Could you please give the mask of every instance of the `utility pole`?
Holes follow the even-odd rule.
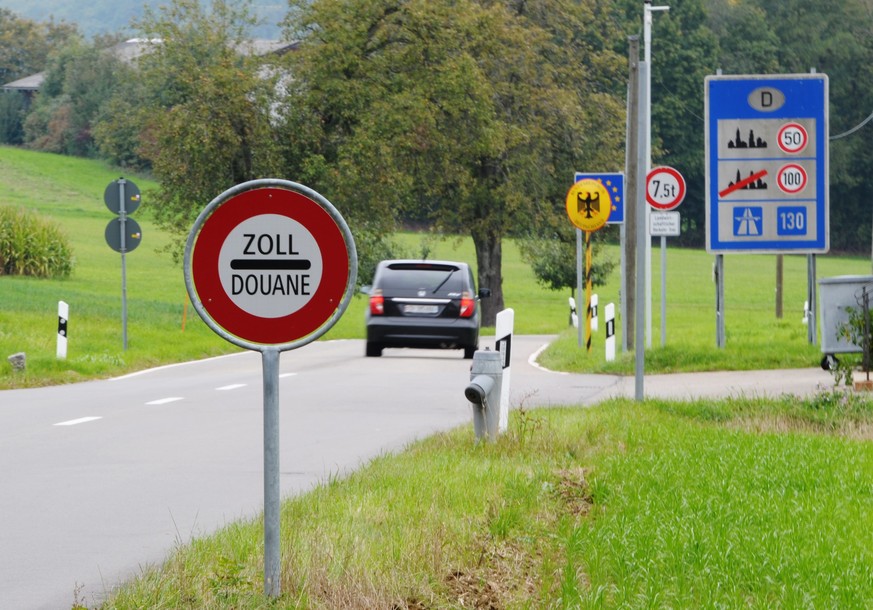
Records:
[[[638,193],[637,188],[639,130],[639,115],[640,78],[639,69],[639,36],[629,36],[629,74],[627,100],[626,153],[625,172],[626,176],[625,217],[624,229],[626,234],[624,257],[626,268],[621,304],[621,310],[623,325],[623,350],[627,352],[634,349],[634,315],[636,299],[643,297],[635,293],[635,278],[638,270],[636,263],[637,238],[636,234]]]
[[[644,95],[645,101],[645,127],[644,131],[645,143],[645,159],[644,176],[647,176],[651,168],[651,65],[652,11],[668,11],[670,6],[659,6],[653,7],[650,0],[644,0],[644,61],[646,68]],[[649,234],[649,223],[650,207],[645,205],[645,218],[640,220],[645,223],[646,238],[645,242],[646,304],[646,327],[647,347],[652,348],[652,281],[651,238]],[[661,248],[665,247],[663,238]]]

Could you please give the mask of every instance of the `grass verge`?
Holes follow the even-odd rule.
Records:
[[[870,607],[873,602],[873,554],[865,536],[873,524],[873,447],[870,443],[873,403],[855,394],[833,392],[806,399],[755,400],[740,398],[711,402],[610,401],[590,409],[519,410],[512,413],[509,432],[494,444],[476,444],[468,428],[414,443],[404,454],[383,456],[344,480],[332,480],[305,496],[285,502],[283,513],[283,596],[273,601],[263,597],[262,534],[259,521],[235,524],[216,535],[177,550],[163,567],[149,570],[106,602],[103,608],[413,608],[774,608]]]

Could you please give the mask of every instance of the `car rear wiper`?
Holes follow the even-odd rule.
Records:
[[[445,278],[436,286],[432,292],[434,295],[441,288],[446,284],[451,277],[458,269],[456,268],[449,271]]]

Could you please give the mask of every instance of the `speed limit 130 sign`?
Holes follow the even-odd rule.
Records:
[[[659,210],[666,211],[676,208],[684,199],[686,192],[686,184],[684,178],[676,169],[667,166],[655,167],[647,174],[646,187],[646,200],[653,207]]]

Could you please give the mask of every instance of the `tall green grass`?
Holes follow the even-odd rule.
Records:
[[[344,480],[333,480],[285,504],[282,515],[282,597],[272,602],[263,597],[261,527],[258,521],[235,524],[215,536],[178,549],[162,568],[151,569],[110,598],[104,608],[296,608],[304,609],[427,608],[591,608],[868,608],[873,602],[873,556],[866,533],[873,524],[873,446],[870,442],[873,403],[856,395],[832,393],[812,398],[763,401],[742,398],[694,403],[611,401],[590,409],[554,409],[512,412],[509,432],[493,444],[475,444],[469,428],[429,438],[397,456],[384,456]]]
[[[57,223],[28,210],[0,205],[0,275],[21,275],[46,278],[53,277],[66,278],[71,274],[74,266],[74,257],[65,234],[61,231]]]

